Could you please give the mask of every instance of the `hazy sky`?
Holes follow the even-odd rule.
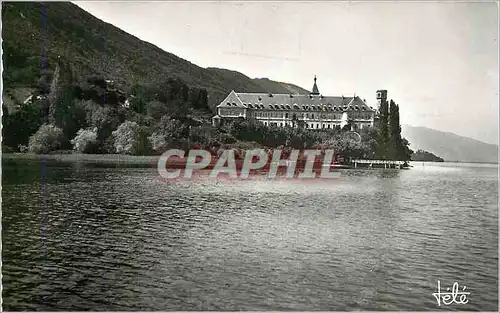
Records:
[[[499,74],[498,53],[498,8],[497,3],[421,2],[228,2],[77,2],[77,4],[97,17],[202,67],[219,67],[238,71],[250,77],[266,77],[274,80],[292,83],[311,90],[314,74],[318,77],[319,91],[325,95],[359,95],[372,105],[376,103],[375,94],[376,89],[387,89],[390,97],[400,104],[401,123],[449,131],[491,143],[498,143],[499,112],[498,107]]]

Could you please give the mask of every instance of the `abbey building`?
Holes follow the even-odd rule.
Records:
[[[350,97],[338,96],[324,96],[319,93],[315,76],[312,91],[308,94],[277,94],[255,93],[239,93],[232,91],[217,107],[217,115],[212,118],[214,126],[228,120],[242,118],[254,118],[267,125],[273,125],[281,127],[289,126],[294,127],[301,125],[306,128],[316,130],[323,129],[342,128],[350,122],[352,130],[373,127],[376,119],[376,110],[367,105],[365,101],[357,96]],[[387,94],[386,90],[381,90],[376,92],[379,100]]]

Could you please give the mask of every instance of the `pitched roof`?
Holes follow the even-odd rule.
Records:
[[[327,96],[317,95],[265,94],[267,93],[234,93],[233,97],[226,98],[218,107],[246,107],[252,109],[283,110],[297,109],[302,110],[308,110],[343,111],[349,110],[360,111],[373,111],[363,100],[358,97]],[[226,101],[230,98],[234,99],[234,95],[240,101]]]

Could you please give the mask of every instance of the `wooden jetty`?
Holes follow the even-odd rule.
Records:
[[[362,167],[366,167],[371,168],[376,167],[391,168],[400,169],[404,168],[408,166],[408,163],[405,161],[382,160],[373,160],[359,159],[355,159],[351,161],[351,164],[353,164],[354,168]]]

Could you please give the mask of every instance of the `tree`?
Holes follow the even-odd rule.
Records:
[[[382,101],[379,107],[379,128],[377,144],[377,152],[376,154],[378,158],[383,159],[387,159],[388,155],[389,137],[389,128],[388,124],[389,116],[388,105],[387,101]]]
[[[411,159],[411,157],[413,153],[413,151],[414,150],[410,149],[410,145],[409,141],[405,138],[402,139],[402,144],[404,148],[403,160],[406,161],[412,160]]]
[[[411,157],[412,153],[411,149],[409,147],[409,142],[401,137],[401,130],[399,110],[399,106],[392,100],[390,102],[390,107],[388,127],[389,132],[388,151],[388,157],[392,160],[409,161]]]
[[[140,126],[135,122],[125,121],[116,130],[112,132],[113,144],[116,152],[122,154],[127,154],[134,155],[143,153],[145,149],[145,144],[144,135],[142,130]]]
[[[3,127],[2,133],[3,137],[3,144],[16,149],[19,145],[28,145],[30,136],[37,132],[42,124],[42,113],[40,108],[37,103],[29,103],[24,105],[23,105],[16,111],[12,113],[8,112],[7,108],[4,104],[2,107],[4,116],[2,117]]]
[[[399,114],[399,106],[392,100],[390,101],[389,116],[388,127],[389,133],[388,152],[388,157],[392,160],[402,160],[404,152],[404,149],[402,144],[401,131],[400,121]]]
[[[157,141],[160,147],[163,145],[159,144],[163,141],[158,138],[162,138],[166,145],[174,147],[179,147],[186,141],[190,134],[189,126],[176,119],[167,116],[163,116],[160,121],[156,123],[153,128],[154,130],[154,134],[153,138]],[[154,139],[150,139],[150,141]]]
[[[135,112],[140,114],[144,114],[146,111],[146,102],[140,94],[136,96],[132,96],[127,100],[129,100],[130,108]]]
[[[112,136],[112,131],[116,129],[123,119],[121,115],[116,108],[107,107],[103,107],[96,104],[93,111],[88,112],[87,118],[90,126],[97,127],[97,140],[103,152],[109,152],[108,149],[114,150],[114,147],[108,146],[108,139]]]
[[[42,94],[46,94],[50,93],[52,78],[53,80],[53,75],[54,73],[50,70],[45,70],[40,77],[37,82],[37,88],[39,93]]]
[[[171,118],[167,116],[163,116],[160,121],[155,124],[153,128],[154,132],[147,138],[153,150],[157,152],[162,152],[169,146],[175,147],[179,147],[183,143],[184,139],[187,139],[189,135],[189,128],[178,120]]]
[[[319,145],[322,149],[333,149],[336,154],[340,154],[351,157],[362,157],[363,155],[362,144],[353,136],[346,136],[344,132],[344,134],[338,134],[334,137],[327,140]]]
[[[387,143],[387,157],[391,160],[398,160],[400,147],[401,143],[401,128],[399,124],[399,113],[398,108],[395,102],[392,99],[389,103],[389,116],[388,125],[389,139]]]
[[[97,135],[97,127],[87,129],[80,129],[77,133],[76,137],[71,140],[71,144],[73,145],[73,149],[78,152],[83,153],[92,153],[96,151],[98,146]]]
[[[234,137],[229,134],[223,134],[225,133],[221,134],[219,140],[224,144],[232,144],[237,142],[237,141]]]
[[[153,150],[160,153],[164,152],[167,149],[168,145],[166,140],[165,135],[155,132],[152,134],[147,138]]]
[[[63,139],[63,131],[55,125],[44,124],[40,128],[36,133],[29,138],[29,143],[28,148],[30,152],[40,154],[44,154],[56,150],[61,147],[61,143]]]
[[[49,103],[49,122],[61,128],[65,121],[63,120],[67,117],[68,109],[72,103],[74,92],[72,82],[72,74],[70,68],[63,61],[58,61],[53,77],[48,97]]]
[[[291,120],[292,124],[293,127],[297,127],[298,125],[298,119],[296,113],[293,113],[292,118]]]

